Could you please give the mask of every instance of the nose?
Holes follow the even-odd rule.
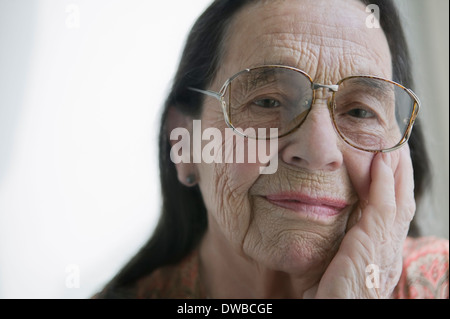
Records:
[[[343,155],[341,151],[341,143],[333,126],[331,117],[325,102],[319,102],[311,106],[313,107],[300,128],[285,138],[281,145],[281,160],[287,164],[303,168],[309,170],[315,170],[332,171],[338,169],[343,163]]]

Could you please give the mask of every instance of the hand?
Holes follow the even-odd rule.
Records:
[[[338,251],[326,270],[318,285],[305,292],[305,297],[326,298],[389,298],[398,282],[402,269],[402,254],[403,244],[408,232],[410,223],[415,213],[413,170],[408,145],[396,152],[376,155],[372,163],[371,174],[372,180],[367,201],[361,201],[353,214],[361,216],[345,235]],[[366,282],[368,278],[376,278],[377,274],[371,271],[379,270],[379,285],[375,281]],[[366,272],[368,265],[373,265],[370,272]],[[398,166],[394,163],[396,155],[398,158]]]

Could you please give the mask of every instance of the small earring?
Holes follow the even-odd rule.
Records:
[[[196,176],[193,174],[189,174],[191,175],[188,175],[186,179],[186,184],[187,182],[188,186],[192,186],[196,184]]]

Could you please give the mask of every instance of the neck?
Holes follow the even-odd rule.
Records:
[[[241,253],[237,249],[233,249],[224,237],[217,236],[218,232],[214,230],[214,236],[209,228],[204,237],[200,246],[200,277],[208,297],[224,299],[232,298],[245,299],[265,299],[282,298],[287,299],[291,298],[302,299],[305,295],[305,291],[309,290],[318,283],[322,274],[315,274],[310,272],[303,274],[297,274],[293,275],[283,272],[267,268]]]

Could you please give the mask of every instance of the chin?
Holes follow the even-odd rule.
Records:
[[[262,252],[261,256],[265,256],[258,261],[270,269],[287,273],[291,275],[303,275],[306,273],[323,273],[330,262],[337,252],[342,237],[337,239],[332,235],[329,240],[321,236],[309,233],[297,234],[286,234],[280,237],[275,245],[271,247],[265,247],[265,253]]]

